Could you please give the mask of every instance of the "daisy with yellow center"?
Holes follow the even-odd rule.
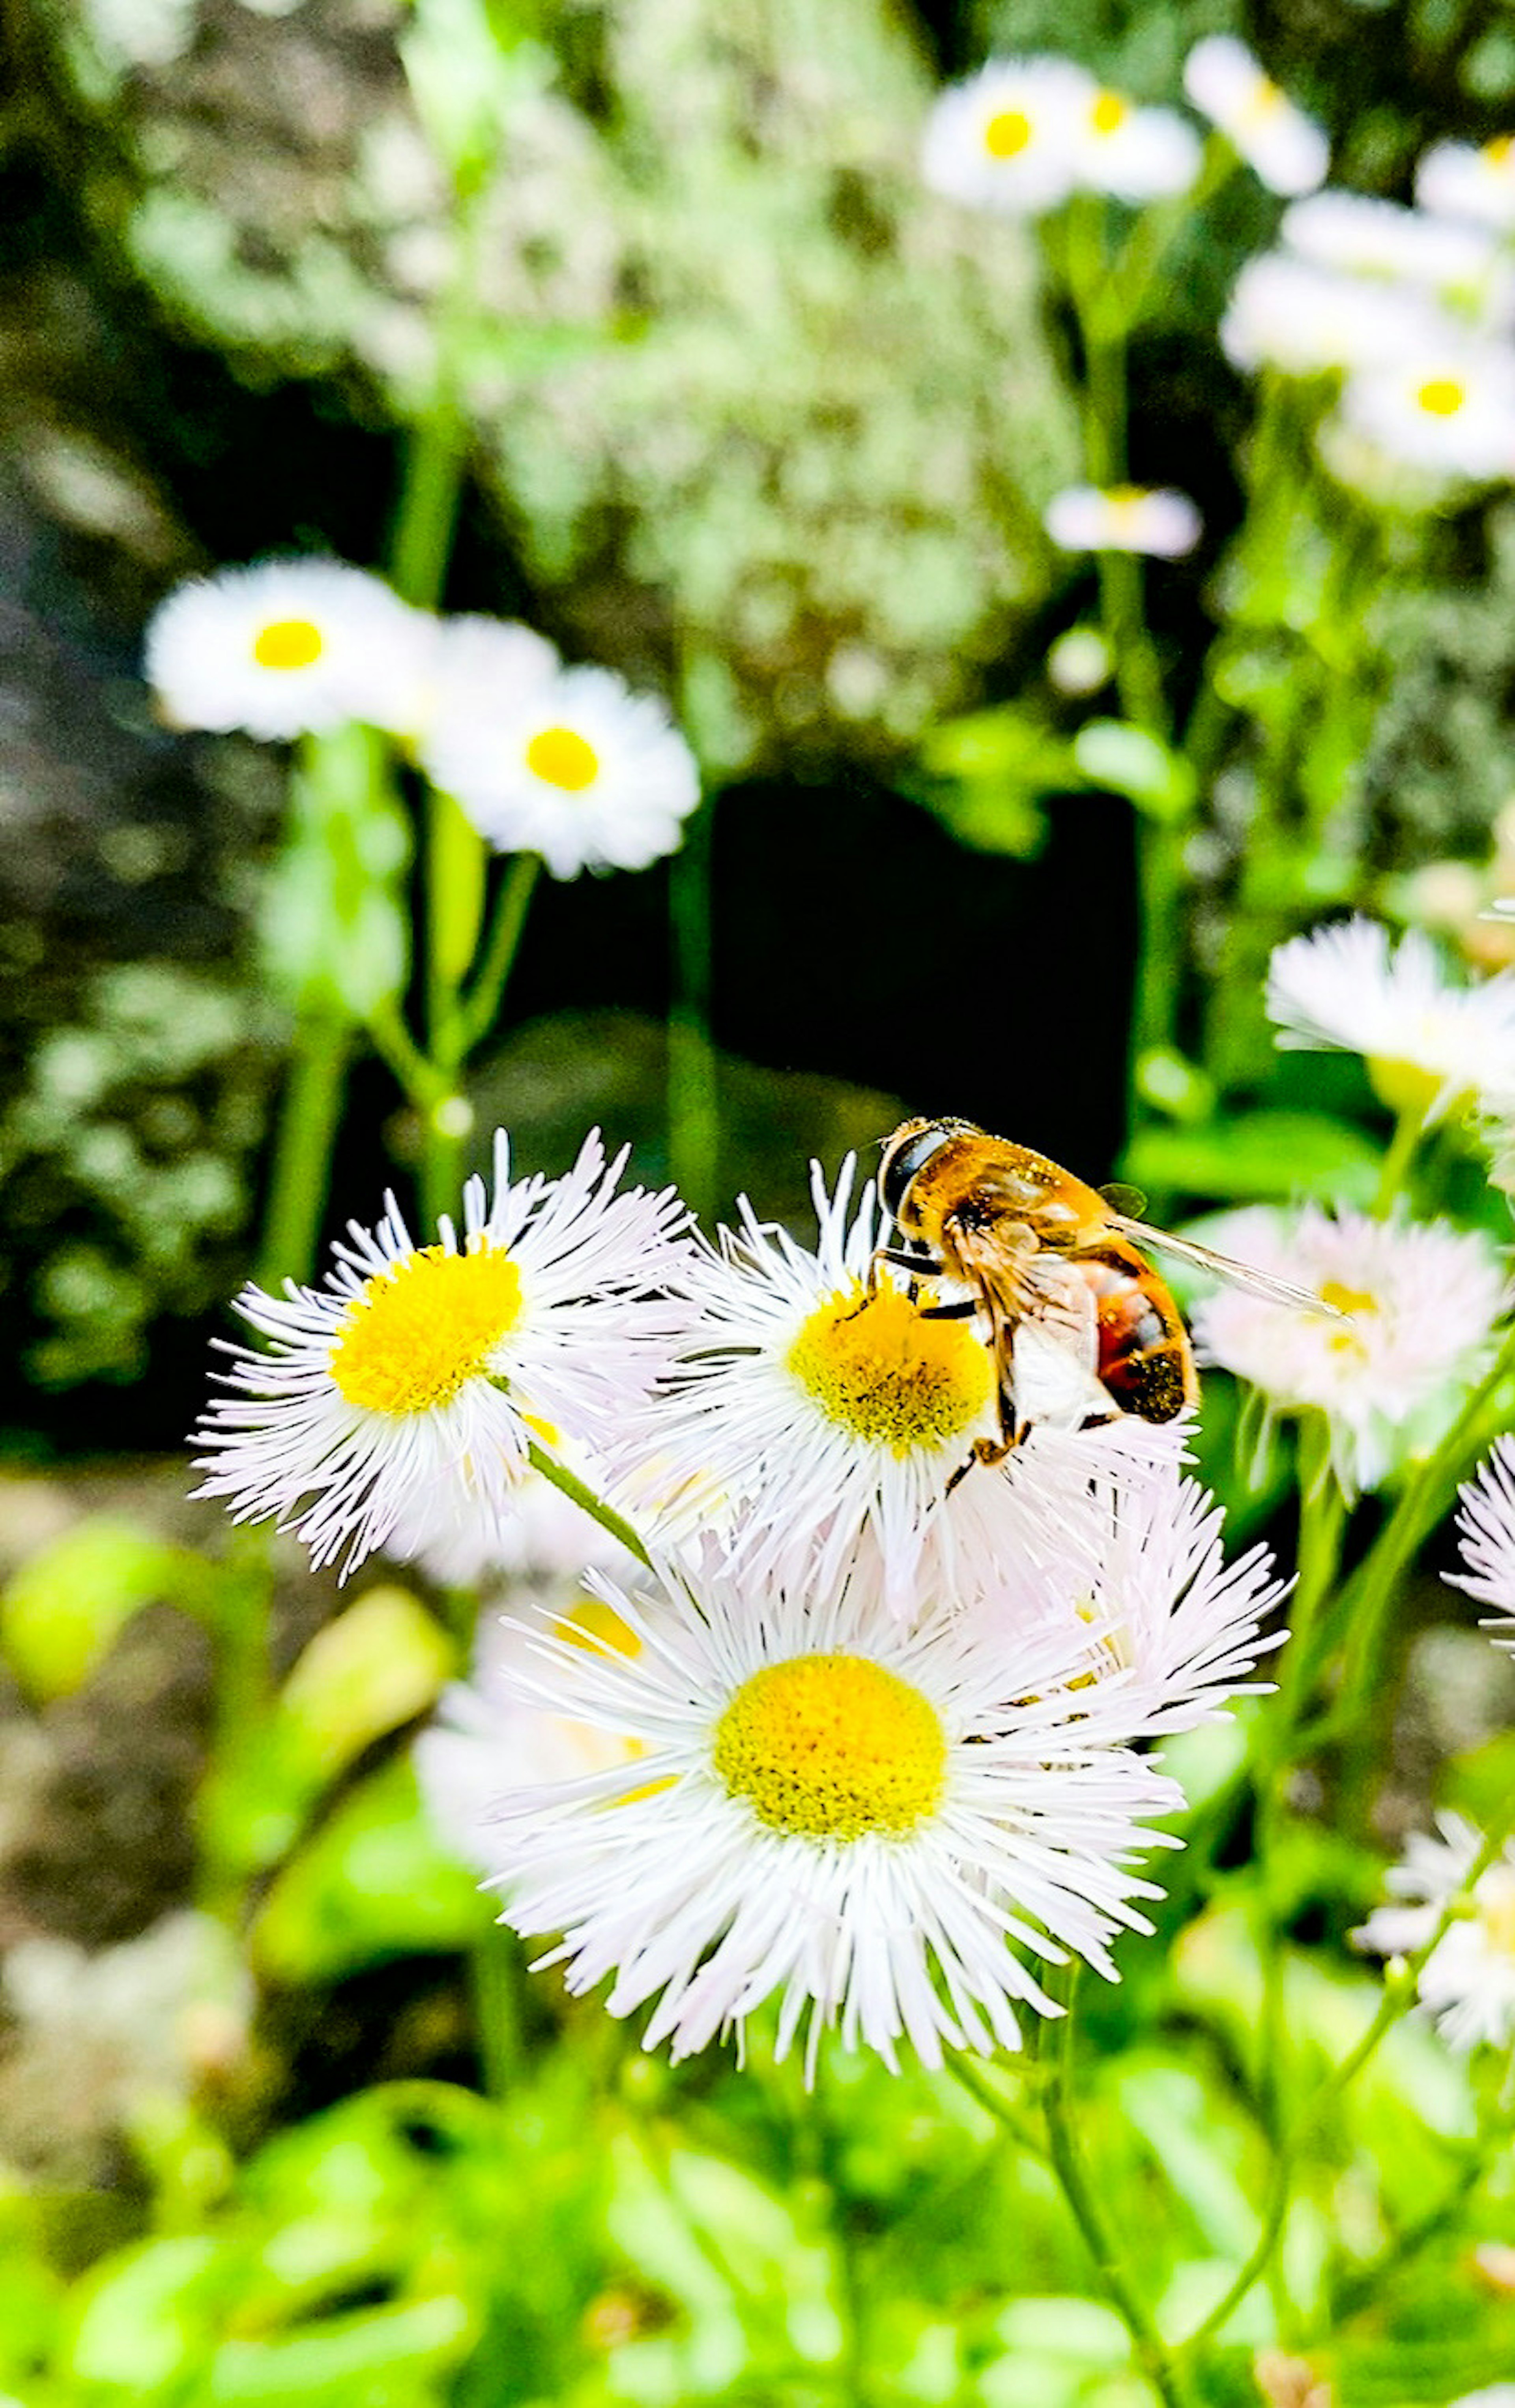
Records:
[[[1136,106],[1117,92],[1096,86],[1075,123],[1076,179],[1081,188],[1109,194],[1134,206],[1187,191],[1196,179],[1201,162],[1201,146],[1192,127],[1172,109]]]
[[[1444,332],[1393,361],[1350,376],[1342,391],[1339,424],[1346,434],[1362,439],[1388,472],[1407,470],[1439,480],[1452,478],[1481,481],[1515,480],[1515,362],[1502,345],[1470,343]],[[1340,473],[1350,473],[1350,459],[1337,445],[1329,450],[1329,464]]]
[[[1265,1006],[1282,1049],[1340,1049],[1363,1054],[1378,1095],[1397,1113],[1419,1109],[1432,1121],[1508,1088],[1515,1070],[1515,974],[1505,973],[1472,986],[1453,985],[1431,939],[1411,929],[1394,947],[1383,925],[1361,916],[1313,930],[1277,948],[1270,962]]]
[[[944,90],[934,107],[922,140],[922,175],[928,187],[965,205],[1017,216],[1036,216],[1058,207],[1079,183],[1079,143],[1099,100],[1099,89],[1086,72],[1063,57],[1043,56],[990,60],[973,78]]]
[[[235,1367],[199,1428],[204,1494],[226,1497],[237,1520],[277,1516],[305,1538],[318,1565],[345,1553],[345,1570],[394,1539],[409,1553],[465,1532],[485,1552],[503,1544],[530,1446],[609,1430],[645,1393],[670,1315],[652,1292],[678,1261],[686,1212],[672,1193],[615,1192],[626,1155],[607,1165],[596,1132],[563,1179],[511,1182],[505,1132],[495,1138],[493,1201],[479,1178],[465,1186],[462,1234],[445,1218],[434,1245],[415,1244],[393,1198],[373,1233],[352,1223],[323,1288],[289,1288],[281,1298],[248,1288],[237,1309],[267,1343],[266,1351],[233,1350]]]
[[[1474,1883],[1465,1914],[1458,1914],[1422,1968],[1418,1984],[1419,2000],[1451,2047],[1462,2054],[1482,2043],[1503,2048],[1515,2037],[1515,1843],[1510,1843]],[[1412,1835],[1404,1860],[1387,1873],[1386,1885],[1398,1903],[1378,1908],[1351,1936],[1360,1947],[1390,1957],[1412,1955],[1429,1942],[1447,1906],[1464,1891],[1483,1845],[1480,1834],[1459,1815],[1446,1812],[1436,1817],[1440,1836]]]
[[[1123,486],[1105,489],[1080,485],[1057,494],[1046,510],[1044,523],[1054,543],[1065,551],[1122,552],[1165,558],[1180,557],[1193,549],[1203,529],[1200,515],[1191,497],[1176,490]]]
[[[265,739],[325,731],[354,720],[407,735],[413,729],[428,674],[438,623],[406,605],[378,579],[333,560],[276,559],[179,585],[160,608],[149,626],[145,669],[163,716],[174,726],[226,732],[237,728]]]
[[[1295,106],[1266,75],[1245,45],[1231,36],[1217,35],[1201,40],[1188,54],[1182,77],[1187,98],[1222,131],[1237,153],[1270,190],[1282,194],[1308,194],[1323,182],[1329,165],[1329,146],[1322,129]]]
[[[1017,2009],[1056,2012],[1025,1956],[1061,1964],[1072,1954],[1114,1979],[1108,1945],[1122,1928],[1150,1928],[1134,1901],[1158,1894],[1130,1869],[1148,1817],[1173,1810],[1180,1793],[1131,1747],[1123,1684],[1079,1684],[1081,1633],[1042,1631],[1004,1642],[935,1612],[912,1634],[890,1627],[866,1579],[799,1595],[709,1576],[689,1588],[665,1566],[669,1605],[654,1623],[645,1603],[607,1592],[619,1618],[643,1641],[638,1653],[536,1639],[536,1670],[515,1681],[528,1704],[589,1722],[642,1750],[628,1763],[502,1796],[491,1822],[505,1919],[524,1935],[564,1935],[543,1964],[562,1963],[576,1995],[614,1976],[606,2005],[620,2015],[654,2001],[643,2044],[689,2055],[775,2000],[780,2057],[808,2021],[808,2071],[828,2025],[896,2069],[902,2039],[934,2067],[947,2046],[990,2053],[1021,2045]]]
[[[1204,1298],[1193,1311],[1193,1335],[1201,1358],[1249,1382],[1271,1414],[1324,1413],[1336,1478],[1348,1494],[1375,1488],[1408,1460],[1428,1452],[1444,1433],[1490,1360],[1507,1301],[1505,1272],[1487,1240],[1440,1223],[1420,1226],[1345,1210],[1334,1218],[1308,1206],[1295,1214],[1261,1207],[1214,1218],[1204,1225],[1205,1239],[1260,1269],[1315,1288],[1324,1308],[1319,1317],[1231,1288]]]
[[[1452,141],[1435,143],[1422,157],[1416,170],[1415,197],[1421,208],[1441,217],[1465,221],[1505,235],[1515,228],[1515,140],[1507,134],[1479,147]]]
[[[556,667],[492,686],[444,686],[418,754],[433,782],[453,795],[491,844],[500,851],[536,853],[554,878],[572,879],[586,870],[641,867],[679,848],[683,822],[699,803],[700,782],[693,753],[658,700],[632,694],[614,673],[600,667]]]

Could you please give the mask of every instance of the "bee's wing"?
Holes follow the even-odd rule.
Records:
[[[1201,1243],[1165,1232],[1118,1213],[1111,1213],[1109,1226],[1143,1248],[1168,1253],[1265,1300],[1283,1306],[1330,1317],[1344,1318],[1340,1312],[1313,1290],[1300,1286],[1223,1254]]]

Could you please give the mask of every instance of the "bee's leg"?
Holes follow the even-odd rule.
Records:
[[[951,1319],[967,1318],[979,1313],[980,1310],[978,1299],[970,1297],[964,1300],[920,1308],[919,1317],[924,1319]]]

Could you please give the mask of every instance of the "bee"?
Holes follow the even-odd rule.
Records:
[[[1179,1305],[1141,1249],[1165,1251],[1275,1302],[1321,1313],[1330,1310],[1319,1296],[1144,1224],[1122,1209],[1122,1191],[1097,1191],[1035,1151],[993,1136],[968,1121],[950,1118],[907,1120],[884,1142],[878,1183],[880,1200],[905,1244],[879,1248],[879,1256],[926,1276],[943,1272],[973,1292],[968,1302],[925,1308],[934,1314],[982,1312],[989,1324],[998,1385],[1001,1437],[977,1440],[974,1454],[980,1462],[1000,1461],[1025,1433],[1017,1417],[1014,1384],[1014,1339],[1022,1326],[1049,1335],[1092,1365],[1094,1419],[1122,1412],[1161,1425],[1198,1400],[1198,1385],[1191,1345]]]

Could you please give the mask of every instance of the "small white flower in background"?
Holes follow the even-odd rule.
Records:
[[[145,672],[165,718],[174,726],[221,732],[242,730],[264,739],[286,738],[360,722],[403,734],[410,731],[425,688],[437,624],[430,615],[412,609],[378,579],[333,560],[274,559],[180,585],[159,606],[147,631]]]
[[[1515,229],[1515,137],[1505,135],[1479,147],[1451,141],[1434,144],[1422,156],[1416,170],[1415,199],[1421,208],[1435,214],[1469,221],[1502,233]]]
[[[1034,215],[1051,209],[1067,198],[1079,180],[1077,120],[1092,106],[1098,91],[1091,77],[1068,60],[1051,55],[990,61],[970,79],[944,90],[932,109],[922,139],[922,175],[928,187],[952,199],[1018,216]]]
[[[1188,54],[1183,70],[1184,90],[1191,102],[1224,134],[1236,150],[1270,190],[1281,194],[1310,194],[1323,181],[1329,166],[1329,142],[1323,130],[1274,84],[1244,44],[1234,37],[1218,34],[1201,40]]]
[[[1515,1060],[1515,974],[1502,974],[1470,988],[1451,985],[1435,945],[1422,931],[1411,929],[1392,949],[1388,932],[1381,924],[1360,916],[1293,938],[1273,952],[1265,1005],[1283,1049],[1344,1050],[1364,1055],[1379,1096],[1397,1112],[1420,1108],[1434,1121],[1452,1108],[1508,1086]]]
[[[1080,486],[1066,489],[1053,497],[1043,517],[1047,532],[1061,548],[1069,551],[1117,551],[1173,559],[1189,552],[1199,539],[1203,522],[1190,497],[1173,489],[1148,489],[1127,486],[1107,489]]]
[[[1057,692],[1071,696],[1084,696],[1097,692],[1108,682],[1113,673],[1113,656],[1108,639],[1096,627],[1080,625],[1066,630],[1050,644],[1045,660],[1049,681]]]
[[[1095,86],[1082,100],[1073,122],[1075,174],[1078,184],[1136,204],[1186,192],[1196,179],[1201,162],[1201,146],[1192,127],[1175,112],[1165,108],[1138,107],[1118,93]]]
[[[562,670],[559,653],[548,639],[520,623],[498,620],[483,614],[462,614],[440,619],[427,669],[426,686],[413,732],[417,744],[425,745],[434,729],[489,721],[502,707],[549,682]]]
[[[1500,246],[1483,230],[1386,201],[1332,189],[1294,202],[1284,213],[1279,234],[1286,248],[1299,257],[1328,270],[1422,289],[1483,323],[1502,322],[1510,302],[1510,270]]]
[[[1408,354],[1349,377],[1340,400],[1341,425],[1374,447],[1389,463],[1436,477],[1481,480],[1515,479],[1515,357],[1488,344],[1468,346],[1444,334]]]
[[[1469,1913],[1454,1919],[1418,1977],[1418,1998],[1451,2047],[1464,2053],[1483,2042],[1502,2048],[1515,2033],[1515,1843],[1481,1874],[1473,1890]],[[1402,1903],[1379,1907],[1351,1936],[1360,1947],[1389,1957],[1413,1955],[1430,1940],[1446,1908],[1463,1888],[1483,1844],[1478,1831],[1459,1815],[1444,1812],[1436,1816],[1440,1838],[1412,1835],[1403,1862],[1386,1874],[1386,1887]]]
[[[1135,1851],[1162,1842],[1139,1824],[1178,1806],[1182,1793],[1129,1747],[1122,1677],[1090,1683],[1082,1626],[998,1640],[939,1615],[911,1633],[891,1625],[865,1579],[801,1596],[707,1577],[692,1597],[669,1572],[670,1612],[655,1627],[621,1596],[611,1601],[643,1645],[637,1655],[549,1638],[537,1641],[538,1670],[516,1684],[537,1709],[598,1725],[641,1750],[628,1764],[505,1796],[493,1812],[505,1920],[524,1935],[564,1935],[541,1964],[561,1964],[576,1996],[614,1976],[606,2007],[619,2016],[654,2001],[643,2045],[691,2054],[778,1996],[777,2055],[785,2056],[808,2016],[808,2071],[827,2025],[895,2068],[902,2038],[929,2067],[941,2064],[943,2045],[986,2053],[1020,2045],[1017,2008],[1057,2012],[1018,1949],[1057,1964],[1073,1955],[1114,1979],[1108,1945],[1122,1928],[1151,1928],[1134,1900],[1159,1894],[1130,1869]]]
[[[647,1291],[673,1270],[688,1213],[672,1191],[615,1193],[626,1154],[607,1165],[596,1132],[563,1178],[511,1181],[505,1132],[495,1136],[493,1201],[478,1177],[465,1187],[463,1238],[444,1217],[437,1243],[417,1245],[393,1199],[374,1233],[352,1222],[323,1288],[288,1288],[281,1298],[248,1287],[236,1308],[268,1343],[264,1350],[229,1348],[236,1365],[197,1430],[203,1494],[225,1497],[236,1520],[276,1516],[305,1539],[318,1566],[346,1551],[345,1573],[400,1530],[411,1547],[470,1522],[488,1549],[502,1545],[531,1441],[609,1431],[647,1388],[670,1315]]]
[[[1371,367],[1422,352],[1436,339],[1441,324],[1434,302],[1422,293],[1336,272],[1277,251],[1250,259],[1240,270],[1219,331],[1222,349],[1234,365],[1249,372],[1266,366],[1293,376],[1311,376],[1340,369]]]
[[[1494,1330],[1507,1303],[1505,1273],[1485,1238],[1441,1223],[1420,1226],[1344,1210],[1336,1219],[1310,1205],[1293,1214],[1260,1206],[1206,1221],[1206,1240],[1259,1269],[1315,1289],[1330,1311],[1317,1315],[1230,1288],[1205,1298],[1193,1310],[1193,1335],[1200,1360],[1233,1372],[1254,1387],[1273,1414],[1322,1411],[1329,1424],[1332,1463],[1347,1494],[1374,1488],[1405,1461],[1434,1447],[1492,1357]]]
[[[1465,1572],[1446,1574],[1450,1583],[1495,1609],[1495,1615],[1483,1625],[1494,1632],[1497,1644],[1515,1650],[1515,1439],[1506,1435],[1496,1440],[1491,1456],[1474,1480],[1460,1490],[1461,1510],[1457,1520]]]
[[[402,1516],[385,1542],[385,1552],[398,1561],[414,1562],[437,1586],[472,1589],[503,1580],[553,1585],[593,1570],[607,1572],[621,1581],[636,1577],[638,1560],[576,1501],[535,1468],[527,1466],[511,1487],[509,1518],[499,1527],[463,1521],[450,1529],[437,1530],[435,1514],[424,1509],[416,1520],[413,1541],[407,1521]],[[610,1469],[585,1446],[545,1425],[536,1433],[559,1462],[604,1503],[616,1504]]]
[[[700,778],[693,754],[659,699],[633,694],[612,671],[581,666],[502,688],[463,681],[450,697],[444,692],[418,754],[431,781],[455,797],[491,844],[502,852],[536,852],[555,879],[572,879],[587,869],[638,869],[679,848],[683,822],[700,803]]]

